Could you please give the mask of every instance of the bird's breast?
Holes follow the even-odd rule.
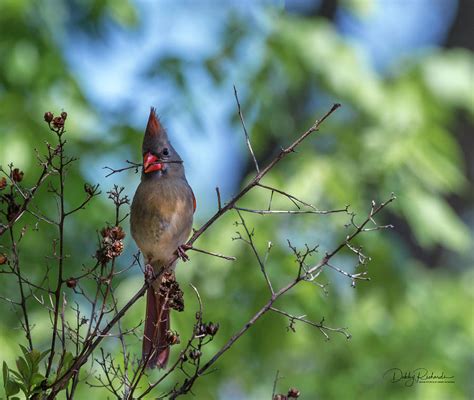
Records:
[[[188,237],[192,228],[193,212],[192,191],[184,180],[184,183],[179,182],[163,185],[150,185],[147,181],[140,184],[134,197],[131,210],[131,229],[132,235],[147,261],[154,264],[166,263],[173,255],[178,247],[184,243]]]

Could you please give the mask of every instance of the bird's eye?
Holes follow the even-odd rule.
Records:
[[[169,151],[168,148],[164,148],[162,152],[162,153],[164,156],[168,156],[169,155]]]

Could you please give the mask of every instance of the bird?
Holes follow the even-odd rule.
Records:
[[[144,136],[142,148],[143,165],[140,183],[137,188],[132,201],[130,215],[130,224],[131,234],[145,260],[145,275],[150,274],[156,278],[147,290],[145,323],[142,347],[142,361],[149,368],[166,368],[170,353],[170,308],[176,308],[168,294],[171,282],[175,282],[174,271],[178,259],[176,255],[187,261],[185,241],[189,238],[192,229],[193,215],[196,209],[196,200],[193,192],[187,181],[182,159],[169,140],[168,134],[158,118],[155,108],[151,107]],[[176,260],[170,265],[171,260]]]

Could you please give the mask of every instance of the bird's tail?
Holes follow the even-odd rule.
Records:
[[[142,358],[148,368],[166,368],[170,352],[170,345],[167,337],[170,327],[170,314],[168,297],[160,293],[158,279],[155,284],[149,287],[147,291],[146,313],[142,353]]]

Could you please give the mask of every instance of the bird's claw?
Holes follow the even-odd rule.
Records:
[[[189,261],[189,257],[186,253],[187,250],[191,249],[191,246],[189,245],[184,244],[179,246],[178,247],[176,251],[176,252],[179,258],[180,258],[184,261],[183,262]]]
[[[144,270],[144,274],[145,280],[146,282],[154,280],[156,277],[156,275],[154,269],[150,264],[146,264]]]

